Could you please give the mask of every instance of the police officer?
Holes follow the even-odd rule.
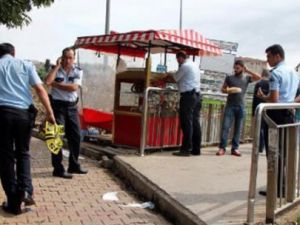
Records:
[[[0,136],[0,168],[1,180],[7,199],[2,205],[3,210],[12,214],[21,214],[21,203],[25,201],[25,205],[30,205],[34,204],[33,195],[33,188],[32,184],[29,147],[32,129],[37,111],[32,104],[31,86],[35,90],[46,110],[47,114],[47,120],[52,123],[55,123],[55,119],[46,90],[45,90],[39,77],[32,63],[14,58],[15,50],[14,46],[8,43],[4,43],[0,45]]]
[[[291,103],[295,101],[295,97],[298,89],[300,85],[300,80],[298,75],[294,69],[288,67],[285,62],[285,54],[284,50],[281,45],[275,44],[270,46],[265,50],[268,64],[272,67],[270,80],[269,81],[269,88],[270,90],[268,95],[265,95],[261,89],[258,90],[258,96],[266,102],[277,103]],[[279,110],[267,110],[267,115],[277,124],[286,124],[293,123],[295,119],[293,113],[288,109],[281,109]],[[278,154],[279,158],[278,163],[278,168],[281,168],[281,161],[283,158],[283,166],[285,166],[285,159],[286,157],[285,152],[287,151],[285,147],[287,141],[284,137],[284,143],[281,143],[282,135],[286,136],[284,129],[284,133],[280,132],[279,137],[279,150]],[[279,169],[277,180],[277,189],[279,195],[280,189],[280,183],[281,177],[283,180],[283,184],[282,188],[283,196],[285,195],[285,178]],[[262,195],[268,194],[264,191],[263,191],[258,192]],[[281,149],[283,145],[283,156],[281,153]]]
[[[69,166],[67,172],[66,172],[62,163],[63,156],[61,151],[56,155],[52,153],[53,176],[69,179],[73,178],[71,173],[86,174],[88,171],[80,166],[78,161],[80,148],[80,126],[77,107],[78,98],[77,91],[82,82],[82,70],[78,67],[74,65],[75,51],[71,48],[65,48],[62,52],[62,56],[57,61],[56,65],[45,78],[45,83],[51,87],[51,102],[58,125],[59,124],[64,125],[70,153],[69,158]]]
[[[189,60],[187,54],[181,51],[176,54],[176,58],[179,65],[178,71],[173,75],[173,79],[178,83],[180,94],[180,106],[179,111],[181,128],[183,133],[182,144],[179,152],[175,152],[172,154],[176,156],[180,156],[201,155],[201,137],[200,116],[201,104],[202,102],[200,92],[200,70],[198,66],[193,62]]]

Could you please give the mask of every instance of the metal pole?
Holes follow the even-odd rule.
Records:
[[[279,132],[282,132],[278,129],[273,127],[269,127],[268,130],[268,136],[269,142],[268,151],[269,151],[267,159],[267,193],[268,193],[266,197],[266,216],[265,220],[269,225],[269,223],[273,224],[275,219],[275,215],[277,196],[276,198],[278,190],[277,189],[277,182],[278,172],[281,168],[278,168],[278,149],[279,139],[280,137]]]
[[[259,143],[260,131],[262,115],[264,107],[264,104],[260,104],[256,109],[255,114],[255,119],[253,128],[255,132],[254,131],[254,136],[252,148],[252,154],[251,158],[252,158],[251,162],[250,175],[249,189],[248,198],[248,203],[247,220],[246,225],[253,225],[254,223],[254,210],[255,202],[256,186],[256,182],[258,167],[258,160],[259,152],[258,154]]]
[[[110,30],[110,0],[106,0],[106,13],[105,28],[105,34],[109,34]]]
[[[146,87],[145,91],[144,92],[143,110],[142,119],[141,137],[140,144],[140,156],[144,156],[144,152],[146,145],[147,127],[148,105],[148,100],[149,92],[153,90],[158,90],[158,91],[162,90],[161,88],[151,87]]]
[[[108,35],[110,31],[110,0],[106,0],[106,10],[105,25],[105,34],[107,34]],[[105,68],[108,64],[108,57],[106,56],[105,55],[103,61]]]
[[[179,29],[182,30],[182,0],[180,0],[180,16],[179,25]]]

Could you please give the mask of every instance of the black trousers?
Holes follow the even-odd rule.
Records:
[[[30,173],[31,168],[29,148],[32,128],[32,118],[30,113],[26,110],[22,110],[3,107],[0,107],[0,166],[1,182],[6,195],[9,202],[14,201],[11,199],[16,199],[22,191],[26,191],[31,194],[33,193],[33,188],[32,184],[31,171]]]
[[[281,178],[283,175],[280,170],[281,166],[286,167],[285,163],[286,153],[287,149],[285,149],[288,139],[287,141],[287,136],[286,129],[281,129],[279,133],[279,138],[278,167],[277,187],[278,193],[280,189],[280,182]],[[267,111],[267,115],[274,121],[278,124],[283,124],[294,123],[295,119],[294,114],[289,110],[284,109],[286,110],[269,110]],[[283,191],[283,195],[285,192],[285,177],[283,177],[283,187],[282,185]],[[268,132],[265,132],[267,136],[266,140],[268,140]],[[284,147],[283,151],[281,151],[281,146],[285,146]],[[267,142],[266,148],[268,148],[268,144]],[[282,137],[284,142],[283,144],[282,142]],[[268,155],[268,150],[266,151],[267,155]],[[283,154],[280,153],[283,152]],[[283,166],[282,164],[283,161]],[[267,130],[268,131],[268,127]]]
[[[52,106],[56,120],[58,124],[64,125],[66,138],[67,138],[69,150],[70,151],[69,160],[69,168],[74,169],[78,169],[80,166],[78,161],[80,149],[80,125],[77,107],[76,105],[70,106],[63,104],[57,103],[54,101],[52,101]],[[59,173],[63,173],[65,171],[64,167],[62,163],[63,157],[62,150],[56,155],[52,153],[52,163],[55,172]]]
[[[201,152],[201,137],[200,116],[200,112],[202,104],[201,94],[191,91],[193,92],[188,92],[181,94],[180,103],[180,122],[183,135],[182,141],[181,152],[189,152],[191,151],[196,154]]]

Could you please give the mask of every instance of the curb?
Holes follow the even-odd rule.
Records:
[[[125,179],[133,188],[136,192],[146,199],[152,201],[162,214],[175,224],[178,225],[206,225],[206,223],[200,219],[197,215],[193,213],[173,198],[170,195],[160,188],[146,177],[144,176],[131,166],[123,161],[118,156],[114,156],[114,167],[112,168],[121,178]]]

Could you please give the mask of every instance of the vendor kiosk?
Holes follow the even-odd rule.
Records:
[[[75,48],[81,48],[93,50],[106,53],[113,53],[118,55],[117,66],[121,55],[136,57],[147,57],[145,68],[137,69],[129,69],[116,75],[114,108],[112,125],[113,143],[115,144],[139,148],[142,156],[145,149],[152,148],[161,148],[179,146],[181,145],[181,134],[178,114],[179,92],[166,88],[169,84],[165,83],[163,78],[166,76],[166,72],[155,73],[151,71],[151,54],[160,53],[164,53],[165,57],[165,69],[167,53],[176,53],[179,51],[184,51],[189,55],[193,56],[214,55],[220,55],[221,51],[216,45],[206,39],[199,33],[192,30],[183,30],[179,31],[175,30],[149,30],[147,31],[136,31],[125,33],[114,33],[107,35],[79,37],[75,44]]]

